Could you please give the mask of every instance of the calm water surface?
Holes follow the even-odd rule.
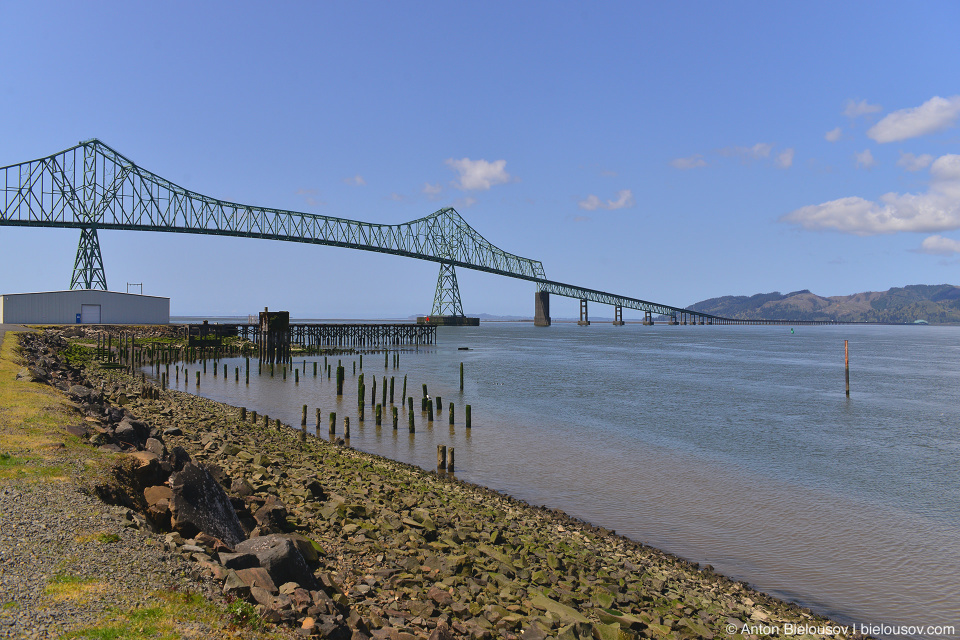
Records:
[[[384,354],[365,354],[363,365],[368,392],[376,375],[379,399],[383,376],[396,376],[398,406],[404,373],[415,402],[416,435],[408,434],[405,408],[400,409],[400,430],[375,426],[369,405],[364,423],[357,422],[354,356],[341,357],[348,371],[344,398],[337,402],[334,381],[312,376],[312,357],[296,385],[292,378],[257,376],[255,360],[249,387],[243,383],[242,359],[220,361],[220,377],[204,376],[200,391],[204,395],[299,425],[301,404],[308,403],[311,431],[317,406],[325,416],[336,410],[340,434],[344,415],[351,416],[351,446],[430,469],[436,466],[436,444],[456,448],[457,477],[489,486],[532,503],[550,506],[746,581],[769,593],[810,606],[843,622],[880,625],[960,625],[960,327],[794,327],[668,326],[555,325],[546,329],[518,323],[486,323],[476,328],[439,328],[437,346],[401,351],[400,367],[384,369]],[[422,383],[445,404],[441,416],[430,426],[419,410]],[[844,397],[843,339],[851,341],[851,398]],[[463,426],[463,404],[472,404],[473,429]],[[447,403],[456,404],[456,425],[447,425]],[[459,362],[465,363],[465,389],[459,391]],[[241,384],[234,382],[233,367],[241,366]]]

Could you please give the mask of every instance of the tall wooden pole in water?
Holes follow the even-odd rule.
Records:
[[[846,391],[846,396],[849,397],[850,395],[850,381],[849,358],[849,353],[848,340],[845,340],[845,369]]]

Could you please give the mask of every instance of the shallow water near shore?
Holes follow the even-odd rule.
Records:
[[[308,404],[308,430],[316,430],[315,409],[322,409],[320,432],[326,438],[329,412],[337,412],[337,433],[342,436],[344,415],[351,418],[351,446],[430,469],[435,467],[437,444],[456,448],[456,475],[536,504],[546,505],[697,562],[845,622],[866,625],[960,625],[960,385],[960,328],[897,326],[791,327],[555,325],[544,330],[525,323],[487,323],[475,328],[438,328],[438,345],[400,350],[400,368],[384,367],[384,353],[366,353],[363,359],[367,395],[366,420],[358,421],[354,355],[327,358],[334,368],[341,359],[347,372],[343,398],[336,399],[334,379],[312,369],[317,357],[295,359],[301,377],[258,374],[254,359],[249,386],[244,383],[243,359],[221,359],[217,378],[210,363],[197,390],[194,364],[172,386],[300,425],[301,405]],[[400,428],[395,431],[387,409],[382,426],[376,428],[369,395],[375,375],[379,403],[384,376],[394,376]],[[431,425],[419,408],[422,383],[444,404]],[[415,405],[416,434],[407,433],[407,412],[400,399],[404,373]],[[851,341],[851,398],[844,395],[843,339]],[[473,429],[465,430],[463,404],[472,404]],[[465,390],[459,391],[459,362],[465,363]],[[455,425],[448,425],[448,402],[455,403]]]

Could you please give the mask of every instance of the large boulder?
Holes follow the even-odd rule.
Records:
[[[221,540],[228,545],[235,546],[246,538],[230,500],[221,486],[205,468],[188,461],[180,471],[172,475],[170,481],[172,492],[170,502],[172,527],[185,537],[193,537],[201,531]]]
[[[267,570],[275,584],[283,584],[289,582],[294,582],[307,589],[313,589],[315,585],[314,577],[296,543],[287,536],[280,534],[273,534],[249,539],[234,546],[237,553],[252,554],[258,558],[261,567]]]

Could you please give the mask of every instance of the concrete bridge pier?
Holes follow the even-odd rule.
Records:
[[[672,312],[674,313],[671,313],[670,318],[668,322],[669,325],[678,325],[679,323],[678,321],[676,312]]]
[[[580,299],[580,318],[578,322],[578,326],[589,326],[590,324],[588,317],[588,307],[587,309],[588,301],[585,299]]]
[[[540,327],[547,327],[551,325],[551,320],[549,308],[550,296],[549,292],[543,291],[537,291],[535,294],[535,314],[534,325]]]
[[[652,313],[651,311],[645,311],[644,319],[643,321],[643,325],[650,326],[654,325],[653,324]]]
[[[622,310],[622,305],[615,305],[615,318],[613,322],[613,326],[623,326],[624,324]]]

